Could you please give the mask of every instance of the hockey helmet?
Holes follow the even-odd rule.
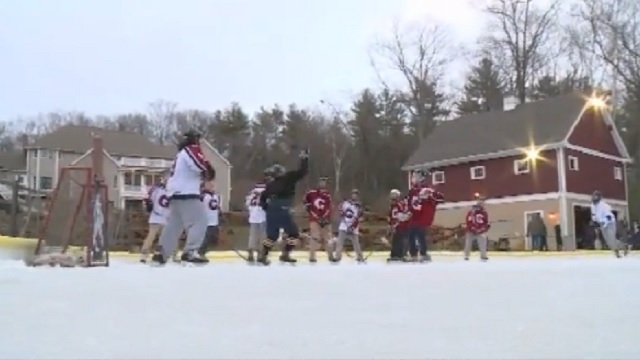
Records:
[[[411,183],[414,184],[418,184],[427,180],[427,178],[429,175],[429,170],[425,169],[420,169],[418,170],[414,170],[411,175]]]
[[[392,189],[390,192],[390,198],[393,199],[397,199],[402,196],[400,190],[396,189]]]

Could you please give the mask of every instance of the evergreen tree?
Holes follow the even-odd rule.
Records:
[[[487,111],[503,110],[504,104],[503,82],[501,81],[499,72],[495,68],[491,59],[487,58],[483,58],[476,66],[473,66],[466,80],[464,91],[463,99],[457,102],[457,112],[462,115],[482,112]]]

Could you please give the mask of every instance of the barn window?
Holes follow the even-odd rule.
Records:
[[[519,160],[515,160],[514,163],[514,172],[516,175],[525,174],[530,172],[530,161],[527,159],[521,159]]]
[[[445,182],[445,175],[443,171],[434,171],[432,175],[432,183],[435,184],[441,184]]]
[[[573,156],[569,156],[568,159],[568,164],[569,170],[574,171],[578,171],[579,169],[579,162],[577,157]]]
[[[474,166],[476,167],[471,167],[470,171],[472,180],[476,180],[485,179],[486,173],[486,171],[485,166]]]
[[[623,176],[622,169],[623,168],[615,166],[617,167],[614,167],[614,178],[617,180],[623,180]]]

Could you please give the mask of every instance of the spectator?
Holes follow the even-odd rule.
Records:
[[[527,237],[531,238],[532,244],[532,248],[539,251],[543,250],[548,250],[547,241],[547,232],[546,225],[543,220],[539,213],[534,213],[532,218],[527,225]]]

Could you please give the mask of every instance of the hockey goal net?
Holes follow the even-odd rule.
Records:
[[[107,187],[97,179],[91,167],[65,167],[60,170],[58,181],[47,202],[45,217],[40,233],[36,250],[36,256],[49,253],[57,253],[66,254],[70,252],[78,254],[80,265],[89,266],[109,266],[109,257],[107,233],[108,206]]]

